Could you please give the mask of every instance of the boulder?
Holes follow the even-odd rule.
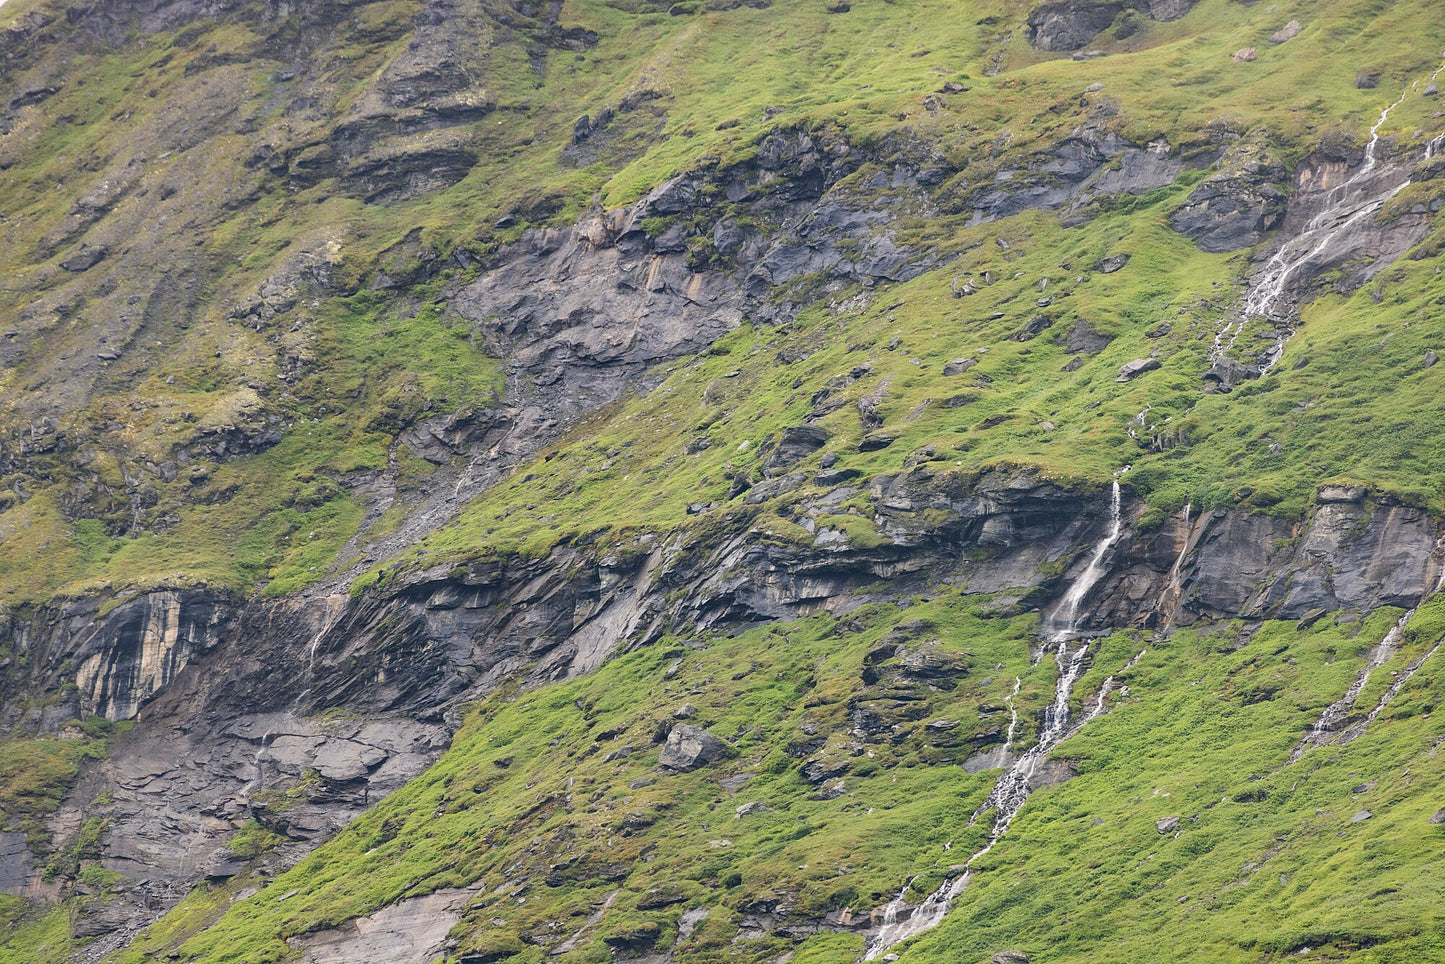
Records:
[[[1112,25],[1117,17],[1126,10],[1137,10],[1151,20],[1162,21],[1177,20],[1189,12],[1196,0],[1063,0],[1036,7],[1028,17],[1027,36],[1030,43],[1038,49],[1048,51],[1079,51],[1101,32]]]
[[[1269,42],[1275,44],[1282,44],[1292,39],[1300,33],[1302,29],[1301,23],[1297,20],[1291,20],[1283,27],[1268,37]]]
[[[1065,339],[1065,350],[1071,354],[1085,353],[1090,354],[1095,354],[1107,347],[1111,340],[1109,336],[1096,332],[1086,319],[1078,319],[1069,331]]]
[[[729,745],[704,729],[685,723],[680,723],[671,728],[659,757],[659,764],[668,769],[680,772],[687,772],[716,763],[728,757],[733,752]]]
[[[994,954],[990,959],[990,964],[1028,964],[1029,958],[1026,953],[1018,950],[1007,950]]]
[[[77,273],[85,271],[106,258],[110,252],[106,246],[91,246],[83,243],[78,251],[60,262],[60,268],[70,272]]]
[[[1179,823],[1179,817],[1175,816],[1171,816],[1159,819],[1156,823],[1156,829],[1161,834],[1171,834],[1177,830]]]
[[[1098,263],[1097,268],[1101,273],[1108,274],[1114,273],[1122,269],[1128,263],[1130,255],[1126,254],[1120,254],[1107,257],[1103,259]]]
[[[769,457],[764,467],[765,472],[770,469],[785,469],[822,448],[830,438],[830,434],[824,429],[809,425],[787,427],[784,431],[778,444]]]
[[[1035,338],[1054,324],[1054,319],[1046,315],[1040,314],[1034,316],[1019,330],[1010,336],[1010,340],[1021,342],[1029,341]],[[1041,304],[1050,299],[1040,299]]]
[[[1234,63],[1243,63],[1252,62],[1256,59],[1257,53],[1256,48],[1252,47],[1245,47],[1237,51],[1233,56]]]
[[[943,374],[947,376],[955,376],[964,373],[970,368],[977,364],[976,360],[971,358],[958,358],[952,360],[944,365]]]
[[[1429,824],[1436,825],[1445,824],[1445,809],[1442,809],[1435,812],[1428,820]]]
[[[1118,371],[1117,382],[1127,382],[1143,374],[1160,368],[1161,364],[1157,359],[1149,358],[1142,358],[1133,360],[1121,366]]]

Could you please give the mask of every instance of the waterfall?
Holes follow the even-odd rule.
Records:
[[[339,616],[347,610],[348,597],[343,594],[333,594],[324,598],[325,611],[318,629],[311,634],[306,649],[305,671],[302,679],[304,686],[291,701],[284,713],[294,717],[303,717],[303,704],[312,691],[316,656],[321,643],[334,627]],[[271,727],[264,732],[252,761],[255,775],[241,790],[241,797],[249,798],[264,787],[264,757],[271,742],[278,735],[275,728]]]
[[[893,945],[923,933],[938,925],[955,899],[965,891],[973,875],[975,863],[990,852],[1004,836],[1034,788],[1031,784],[1039,766],[1054,747],[1106,711],[1106,697],[1116,689],[1116,673],[1104,681],[1097,696],[1080,720],[1069,727],[1068,696],[1084,668],[1087,642],[1070,652],[1067,640],[1061,640],[1056,651],[1060,674],[1055,689],[1055,699],[1045,713],[1044,726],[1038,739],[998,781],[984,802],[974,813],[970,825],[990,809],[994,810],[993,824],[984,845],[966,860],[959,875],[947,879],[905,918],[901,916],[907,906],[906,897],[913,880],[908,881],[896,897],[885,906],[883,924],[866,946],[864,961],[875,960]],[[1119,672],[1124,672],[1134,667],[1148,650],[1141,650]]]
[[[1288,321],[1291,315],[1288,292],[1290,282],[1353,226],[1376,213],[1412,181],[1407,177],[1401,178],[1398,171],[1377,171],[1377,152],[1381,129],[1394,109],[1400,105],[1419,84],[1418,78],[1405,88],[1396,101],[1383,109],[1371,130],[1362,165],[1343,183],[1330,190],[1326,196],[1324,209],[1309,221],[1301,231],[1281,245],[1252,281],[1243,309],[1217,332],[1210,355],[1211,362],[1217,362],[1233,347],[1248,321],[1256,317],[1282,323]],[[1281,324],[1276,341],[1266,355],[1259,374],[1265,375],[1277,364],[1293,331],[1287,324]],[[1438,139],[1427,144],[1423,159],[1429,159],[1437,148]],[[1429,78],[1432,82],[1445,68],[1443,63]]]
[[[1051,641],[1067,640],[1077,634],[1078,611],[1082,602],[1105,572],[1103,562],[1106,555],[1118,540],[1122,532],[1121,489],[1117,475],[1112,483],[1110,528],[1105,538],[1097,544],[1085,569],[1070,586],[1058,607],[1045,625],[1047,638]],[[1062,626],[1057,625],[1056,620],[1061,611],[1064,615],[1064,622]],[[1118,475],[1128,471],[1127,465]]]
[[[1117,476],[1112,485],[1110,527],[1104,538],[1097,544],[1085,569],[1070,586],[1054,615],[1061,611],[1066,614],[1063,626],[1046,630],[1047,643],[1055,644],[1054,655],[1058,670],[1054,698],[1046,711],[1038,739],[1000,778],[970,820],[970,826],[991,809],[994,813],[993,823],[984,846],[967,859],[957,877],[949,877],[908,916],[902,917],[912,880],[907,881],[897,896],[885,906],[882,926],[866,945],[864,961],[875,960],[893,945],[931,929],[939,924],[954,900],[963,893],[972,877],[974,864],[996,846],[1034,789],[1032,782],[1040,766],[1058,744],[1105,711],[1106,698],[1115,688],[1115,675],[1107,678],[1087,712],[1071,729],[1069,703],[1073,688],[1087,667],[1088,641],[1081,642],[1075,649],[1069,646],[1077,634],[1078,609],[1085,598],[1104,573],[1104,558],[1122,535],[1121,490]],[[1011,717],[1005,747],[1011,746],[1018,722],[1013,700],[1022,686],[1018,677],[1007,701]],[[1132,668],[1144,654],[1142,650],[1123,669]]]
[[[1350,716],[1373,671],[1397,655],[1404,630],[1419,608],[1429,596],[1445,590],[1445,566],[1432,591],[1425,594],[1418,605],[1402,615],[1377,645],[1368,652],[1366,664],[1342,697],[1329,705],[1290,753],[1287,762],[1294,763],[1311,748],[1329,743],[1336,737],[1342,746],[1361,736],[1366,727],[1377,718],[1391,700],[1440,647],[1440,643],[1408,666],[1393,682],[1365,718],[1342,730],[1341,726]]]
[[[1187,500],[1182,511],[1181,527],[1183,535],[1178,552],[1169,573],[1164,590],[1160,597],[1158,609],[1163,615],[1162,628],[1166,630],[1172,627],[1174,611],[1182,600],[1183,594],[1183,564],[1194,542],[1191,521],[1192,504]]]

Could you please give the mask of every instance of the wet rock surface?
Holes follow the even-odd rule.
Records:
[[[1108,499],[1063,488],[1027,473],[995,472],[976,478],[920,467],[875,479],[868,492],[884,542],[868,549],[823,541],[815,546],[762,544],[748,538],[745,518],[704,553],[644,540],[631,552],[597,558],[574,546],[540,559],[471,565],[465,572],[418,573],[384,592],[238,605],[204,593],[142,600],[102,616],[93,609],[46,610],[5,632],[26,639],[34,685],[57,685],[85,646],[109,666],[146,625],[211,627],[163,686],[150,692],[144,675],[113,673],[111,687],[93,691],[114,711],[134,706],[137,726],[85,773],[51,822],[59,840],[73,832],[98,794],[115,794],[100,845],[105,865],[151,883],[135,894],[134,920],[159,911],[201,875],[236,870],[193,859],[220,850],[238,826],[254,818],[304,851],[425,767],[444,748],[454,723],[449,711],[513,675],[541,681],[585,672],[620,647],[652,638],[665,626],[727,627],[827,610],[842,612],[869,599],[904,598],[933,586],[967,584],[969,592],[1008,592],[1046,610],[1109,524]],[[1133,534],[1131,501],[1125,499],[1124,532],[1093,597],[1099,603],[1079,628],[1187,623],[1224,616],[1299,618],[1312,611],[1415,605],[1437,576],[1436,527],[1424,510],[1380,501],[1361,488],[1326,487],[1311,520],[1301,526],[1244,512],[1210,512],[1180,531],[1174,518],[1149,536]],[[844,791],[850,765],[869,743],[915,736],[974,771],[1010,765],[1002,740],[1007,714],[974,731],[930,713],[928,699],[968,673],[967,655],[907,633],[882,642],[868,660],[863,691],[850,704],[846,743],[801,734],[794,748],[804,777],[825,798]],[[670,732],[660,763],[681,770],[705,766],[730,752],[725,742],[692,723],[678,723]],[[14,881],[34,881],[37,871],[16,846],[0,865]],[[62,727],[82,713],[81,700],[28,726]],[[1036,773],[1040,785],[1072,776],[1066,764]],[[305,785],[288,807],[272,809],[272,794]],[[803,513],[834,511],[826,497]],[[313,715],[326,707],[344,707],[344,714]],[[1181,588],[1166,592],[1173,569]]]

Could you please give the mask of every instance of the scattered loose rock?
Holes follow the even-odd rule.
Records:
[[[685,723],[681,723],[674,726],[669,733],[659,758],[660,765],[671,770],[686,772],[719,762],[731,754],[732,750],[728,744],[704,729]]]
[[[1300,33],[1302,29],[1301,23],[1297,20],[1291,20],[1283,27],[1268,37],[1269,42],[1275,44],[1282,44],[1292,39]]]
[[[1117,382],[1127,382],[1143,374],[1160,368],[1162,364],[1156,359],[1146,358],[1133,360],[1121,366],[1118,372]]]

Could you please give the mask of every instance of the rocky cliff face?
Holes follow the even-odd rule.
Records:
[[[28,685],[77,685],[79,700],[17,726],[52,733],[90,714],[139,721],[50,820],[57,838],[79,825],[89,797],[107,788],[114,798],[96,853],[126,875],[151,882],[130,897],[152,907],[205,874],[221,879],[243,868],[224,847],[238,826],[251,818],[301,847],[317,842],[422,771],[446,745],[455,710],[515,676],[539,684],[592,671],[617,650],[647,645],[671,626],[695,632],[742,627],[961,587],[1001,614],[1035,607],[1048,619],[1107,526],[1107,501],[1020,473],[998,472],[972,479],[920,470],[876,480],[869,491],[885,541],[866,549],[854,548],[820,525],[811,543],[759,545],[748,511],[736,512],[706,545],[643,538],[623,551],[579,548],[447,574],[416,573],[384,592],[273,603],[237,603],[200,593],[154,593],[101,616],[82,607],[48,610],[11,629],[32,667]],[[1314,619],[1328,611],[1370,612],[1382,606],[1415,607],[1440,577],[1439,528],[1421,509],[1372,502],[1361,489],[1329,489],[1304,525],[1219,510],[1143,532],[1130,526],[1110,551],[1081,627],[1089,632],[1188,625],[1220,619]],[[16,849],[3,871],[22,890],[40,885],[27,851]],[[822,515],[854,486],[797,507],[805,515]],[[316,715],[329,707],[345,707],[343,716]]]
[[[1400,29],[1413,11],[1320,13],[1307,27],[1229,0],[1045,3],[1025,12],[989,3],[924,46],[907,11],[699,3],[106,3],[85,7],[12,0],[0,12],[0,173],[12,304],[0,304],[0,711],[8,776],[0,779],[0,888],[32,902],[0,907],[21,937],[51,926],[75,959],[527,960],[757,960],[963,954],[949,929],[972,887],[1002,934],[1034,935],[994,888],[1040,886],[997,869],[1096,827],[1139,818],[1147,833],[1098,845],[1145,866],[1157,850],[1188,877],[1216,824],[1267,836],[1240,866],[1282,861],[1278,840],[1332,861],[1334,797],[1297,797],[1287,771],[1313,750],[1320,782],[1353,798],[1395,784],[1384,762],[1428,743],[1433,597],[1445,570],[1434,466],[1438,98],[1426,59],[1329,68],[1285,119],[1272,106],[1314,67],[1313,40]],[[1292,904],[1275,939],[1252,925],[1207,937],[1219,955],[1410,942],[1412,934],[1305,928]],[[1365,137],[1383,70],[1405,90]],[[1100,900],[1069,857],[1063,885]],[[1397,892],[1422,902],[1433,878],[1422,871]],[[1421,808],[1435,776],[1389,803]],[[51,937],[0,947],[42,960]],[[1372,758],[1344,749],[1374,725]],[[1259,820],[1218,810],[1269,803]],[[1269,54],[1218,58],[1252,40]]]

